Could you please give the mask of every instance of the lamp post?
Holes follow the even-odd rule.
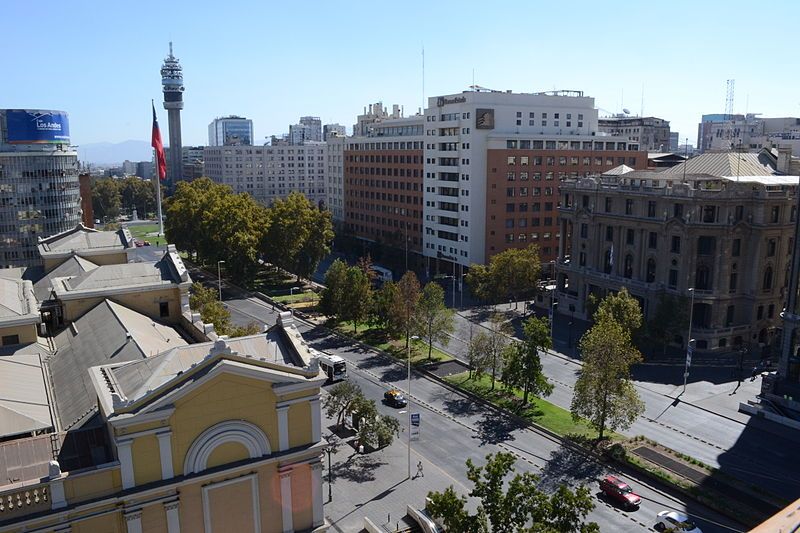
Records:
[[[690,313],[689,317],[687,349],[685,367],[684,376],[683,389],[681,394],[685,393],[686,389],[690,363],[693,350],[692,328],[695,288],[690,288],[687,290],[691,293],[690,306]]]
[[[332,478],[331,455],[337,451],[339,446],[339,441],[335,434],[332,434],[327,437],[326,436],[327,444],[322,450],[327,454],[328,460],[328,501],[331,502],[332,500]]]
[[[219,260],[218,262],[217,260],[218,272],[218,283],[219,299],[220,303],[222,300],[222,296],[221,275],[221,270],[220,265],[226,261],[222,260]]]
[[[408,448],[407,452],[408,456],[407,471],[407,479],[411,480],[411,451],[412,447],[411,440],[411,420],[412,422],[411,404],[411,342],[409,342],[407,349],[407,405],[408,417],[407,438]],[[414,335],[410,337],[410,341],[417,340],[419,340],[419,336]]]

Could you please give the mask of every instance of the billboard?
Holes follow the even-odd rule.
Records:
[[[59,111],[43,110],[15,110],[5,110],[7,133],[7,143],[12,144],[40,144],[44,143],[69,144],[69,126],[67,113]]]

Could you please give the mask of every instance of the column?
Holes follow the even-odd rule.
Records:
[[[167,529],[168,533],[180,533],[180,525],[179,514],[180,500],[172,500],[174,501],[165,502],[163,505],[166,514],[167,522]]]
[[[49,462],[49,476],[48,476],[50,483],[49,487],[51,504],[51,509],[56,510],[67,506],[65,495],[63,476],[58,462],[54,460]]]
[[[323,499],[323,490],[322,473],[323,465],[321,461],[319,461],[310,465],[311,469],[311,487],[313,528],[323,524],[324,520]]]
[[[279,451],[286,451],[289,447],[288,420],[288,413],[289,406],[277,406],[279,439]]]
[[[162,479],[165,480],[174,477],[171,444],[171,431],[161,433],[157,433],[156,436],[158,439],[161,465]]]
[[[135,481],[132,460],[132,453],[131,449],[132,445],[132,439],[124,439],[116,442],[119,462],[121,467],[121,477],[123,489],[127,489],[135,486]]]
[[[142,524],[141,525],[142,509],[136,509],[136,510],[124,513],[124,517],[126,528],[127,533],[143,533]]]
[[[311,439],[312,443],[320,442],[321,438],[321,410],[320,406],[321,402],[319,397],[313,399],[309,402],[311,410],[311,428],[312,432]]]
[[[283,533],[291,533],[294,531],[293,524],[293,514],[291,476],[291,468],[283,471],[279,470],[281,503],[282,513],[282,529]]]

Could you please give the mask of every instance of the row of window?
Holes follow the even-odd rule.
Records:
[[[635,168],[636,162],[636,157],[605,157],[597,156],[593,157],[587,156],[559,156],[557,160],[555,156],[507,156],[507,164],[510,166],[556,166],[557,163],[560,166],[576,166],[580,165],[587,166],[609,166],[626,164]]]
[[[508,139],[506,142],[506,149],[548,150],[573,150],[596,151],[622,151],[637,150],[638,146],[634,145],[630,145],[626,142],[582,141],[556,140],[526,140]]]
[[[418,155],[385,155],[365,154],[361,155],[357,154],[350,154],[345,157],[345,161],[359,163],[383,163],[406,164],[420,164],[422,158]]]
[[[525,197],[529,195],[529,190],[531,196],[541,196],[544,189],[544,196],[553,196],[554,191],[553,187],[514,187],[506,187],[506,197],[513,197],[517,196],[521,197]]]
[[[420,141],[395,141],[393,142],[352,142],[348,143],[347,148],[348,151],[384,150],[421,150],[424,144]]]
[[[411,168],[381,167],[348,167],[344,170],[349,174],[354,175],[377,175],[384,176],[407,177],[420,177],[420,170],[417,168],[409,169]]]
[[[396,190],[411,190],[416,191],[420,190],[418,183],[414,182],[409,183],[402,181],[392,181],[382,180],[366,179],[347,177],[346,179],[346,183],[351,186],[365,186],[387,190],[393,189]]]

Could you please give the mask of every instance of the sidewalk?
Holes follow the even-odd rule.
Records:
[[[350,444],[342,443],[331,457],[333,473],[332,490],[333,502],[328,501],[328,486],[327,455],[323,455],[324,466],[323,488],[325,516],[331,524],[331,530],[348,533],[363,531],[364,517],[368,517],[375,525],[389,531],[403,530],[407,503],[421,510],[425,507],[425,499],[429,491],[442,491],[452,484],[461,492],[466,492],[465,488],[443,471],[414,452],[412,443],[411,469],[412,479],[407,480],[407,451],[405,433],[401,432],[399,439],[395,439],[392,445],[384,449],[361,455],[356,452]],[[417,477],[417,464],[422,459],[424,476]],[[325,418],[325,434],[331,433],[328,428],[333,422]]]

